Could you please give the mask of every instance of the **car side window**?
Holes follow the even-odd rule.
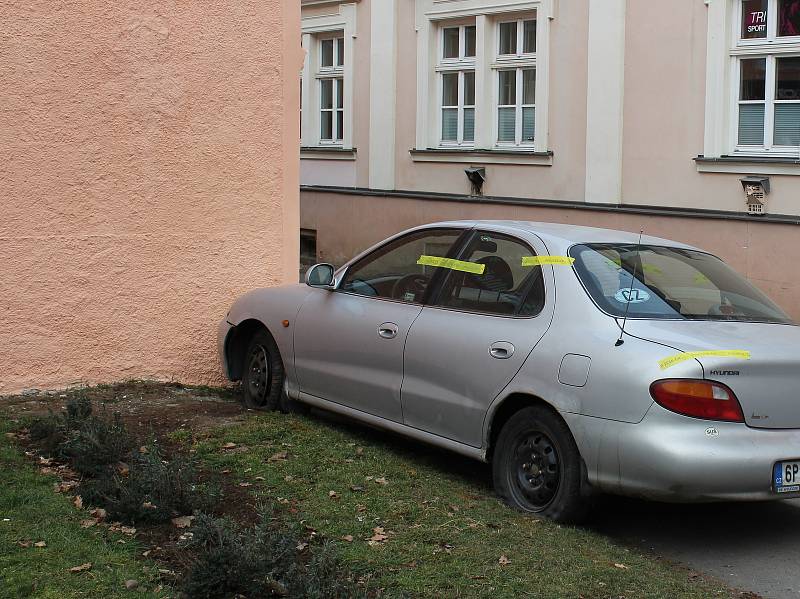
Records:
[[[463,231],[447,229],[428,229],[409,234],[393,241],[377,249],[360,260],[349,268],[339,288],[343,291],[360,295],[397,300],[412,303],[421,302],[437,269],[429,264],[433,260],[446,258]]]
[[[495,233],[477,232],[469,243],[461,258],[464,262],[478,266],[467,268],[473,271],[451,270],[443,285],[437,302],[439,306],[480,313],[519,316],[534,316],[540,313],[544,306],[545,293],[541,265],[528,266],[535,254],[527,244],[512,237]]]

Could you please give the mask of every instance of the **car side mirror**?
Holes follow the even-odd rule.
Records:
[[[306,284],[311,287],[319,288],[332,289],[334,288],[334,274],[335,270],[333,265],[326,263],[320,263],[312,266],[306,273]]]

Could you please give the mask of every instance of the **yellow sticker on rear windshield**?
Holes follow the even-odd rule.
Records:
[[[675,365],[690,360],[705,357],[728,357],[749,360],[751,356],[751,352],[744,350],[710,350],[706,351],[683,352],[659,361],[659,366],[663,371]]]
[[[446,268],[453,270],[477,274],[483,274],[487,265],[452,259],[433,256],[422,255],[416,263],[420,265]]]
[[[522,256],[522,267],[529,267],[545,265],[564,265],[568,266],[574,264],[575,258],[563,256]]]

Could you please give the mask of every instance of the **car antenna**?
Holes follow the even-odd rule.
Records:
[[[627,298],[626,306],[622,325],[620,335],[615,344],[615,348],[621,346],[624,342],[623,338],[625,330],[629,308],[631,301],[633,288],[636,276],[637,268],[640,261],[640,253],[641,243],[643,232],[643,228],[640,232],[637,244],[636,253],[637,258],[639,258],[634,264],[634,270],[632,276],[629,292]]]

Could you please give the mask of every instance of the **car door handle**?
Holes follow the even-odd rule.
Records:
[[[508,359],[513,355],[515,348],[510,342],[499,341],[501,342],[496,342],[489,346],[489,353],[493,358],[500,359]]]
[[[398,327],[395,323],[388,322],[380,324],[377,331],[379,336],[385,339],[390,339],[395,338],[398,332]]]

